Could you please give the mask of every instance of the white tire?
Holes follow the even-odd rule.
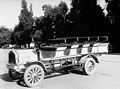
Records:
[[[85,74],[90,75],[94,74],[94,73],[96,70],[96,63],[94,59],[92,58],[87,58],[85,62],[84,61],[84,65],[83,70]]]

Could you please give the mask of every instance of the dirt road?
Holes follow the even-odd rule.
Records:
[[[97,65],[97,69],[94,75],[90,76],[82,75],[77,72],[72,73],[63,75],[59,73],[54,73],[51,75],[47,76],[47,78],[45,78],[40,86],[32,88],[27,87],[23,86],[22,82],[18,81],[12,81],[8,75],[7,72],[7,68],[6,70],[5,64],[7,61],[7,55],[3,55],[1,54],[5,52],[8,53],[5,51],[1,52],[1,49],[0,51],[0,83],[0,89],[120,89],[120,55],[103,55],[99,57],[100,62],[101,63]]]

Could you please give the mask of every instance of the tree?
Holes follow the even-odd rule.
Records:
[[[15,44],[20,45],[18,46],[24,45],[24,38],[25,40],[24,31],[21,29],[23,29],[23,25],[19,24],[17,25],[16,25],[13,32],[12,31],[11,40],[11,44]]]
[[[62,37],[64,33],[64,31],[65,27],[64,29],[66,15],[68,10],[67,4],[64,2],[59,2],[61,3],[57,6],[52,7],[51,5],[44,5],[43,4],[42,9],[44,12],[44,16],[39,17],[35,18],[34,34],[33,39],[34,37],[35,42],[36,41],[48,42],[48,39],[50,39],[58,37]]]
[[[22,7],[19,18],[19,22],[18,25],[16,25],[13,32],[11,38],[12,40],[12,44],[22,45],[26,46],[27,43],[29,47],[30,42],[31,44],[32,38],[33,27],[34,21],[32,8],[32,4],[31,3],[29,9],[27,8],[27,4],[26,0],[22,0],[21,3],[21,9]]]
[[[63,29],[65,22],[65,18],[68,11],[68,8],[66,3],[64,2],[59,2],[61,3],[57,6],[51,7],[53,6],[47,5],[43,5],[43,7],[42,7],[44,12],[45,18],[48,19],[50,27],[49,28],[47,32],[50,33],[50,37],[51,35],[53,36],[49,38],[51,38],[62,37],[64,34],[64,27]]]
[[[0,47],[6,44],[8,44],[12,41],[10,39],[11,35],[11,31],[9,31],[9,29],[5,27],[0,27]]]
[[[66,32],[67,27],[66,24],[67,26],[67,21],[66,17],[68,12],[68,8],[66,3],[64,2],[60,2],[57,8],[59,9],[61,13],[59,14],[61,15],[57,15],[55,22],[56,27],[55,25],[56,29],[56,37],[65,37],[67,33]]]
[[[119,32],[120,26],[120,11],[119,13],[120,9],[120,0],[106,0],[108,3],[107,9],[108,13],[107,17],[109,21],[108,24],[108,32],[110,37],[110,41],[113,47],[113,51],[116,52],[120,52],[120,45],[119,47],[120,43],[120,40],[119,42],[120,38],[119,39],[120,30]]]
[[[19,24],[22,25],[21,31],[22,29],[23,32],[22,33],[24,36],[24,44],[28,44],[31,43],[32,39],[31,41],[31,33],[33,29],[33,25],[34,21],[33,17],[32,4],[30,4],[30,10],[28,10],[27,5],[27,4],[26,0],[22,0],[21,5],[22,9],[20,13],[19,20]],[[23,39],[22,37],[21,39]]]
[[[100,25],[103,25],[102,22],[103,24],[102,19],[104,22],[104,16],[100,7],[98,6],[97,5],[97,0],[91,0],[93,1],[89,0],[72,0],[72,4],[71,2],[72,7],[69,14],[69,22],[73,25],[71,25],[72,27],[71,28],[75,30],[73,31],[72,29],[71,31],[73,34],[73,36],[89,36],[96,35],[96,31],[97,32],[101,30],[96,30],[100,27],[103,27]],[[98,32],[97,34],[99,34]]]
[[[53,37],[53,35],[51,27],[51,22],[52,22],[51,18],[43,16],[35,18],[35,24],[34,29],[34,33],[33,37],[35,41],[39,41],[37,40],[45,42],[49,39]],[[36,35],[39,34],[40,33],[40,35]],[[36,38],[37,38],[37,39],[36,40]],[[38,38],[39,38],[39,39],[38,40]]]

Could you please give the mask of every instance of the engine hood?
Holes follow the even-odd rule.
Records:
[[[37,53],[32,51],[34,50],[32,49],[13,49],[11,50],[15,55],[15,57],[16,63],[20,64],[24,64],[28,62],[38,61],[37,60]]]

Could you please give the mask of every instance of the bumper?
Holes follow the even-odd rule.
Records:
[[[8,69],[12,69],[16,71],[21,73],[25,72],[26,67],[24,65],[20,65],[10,64],[6,64],[6,66]]]

